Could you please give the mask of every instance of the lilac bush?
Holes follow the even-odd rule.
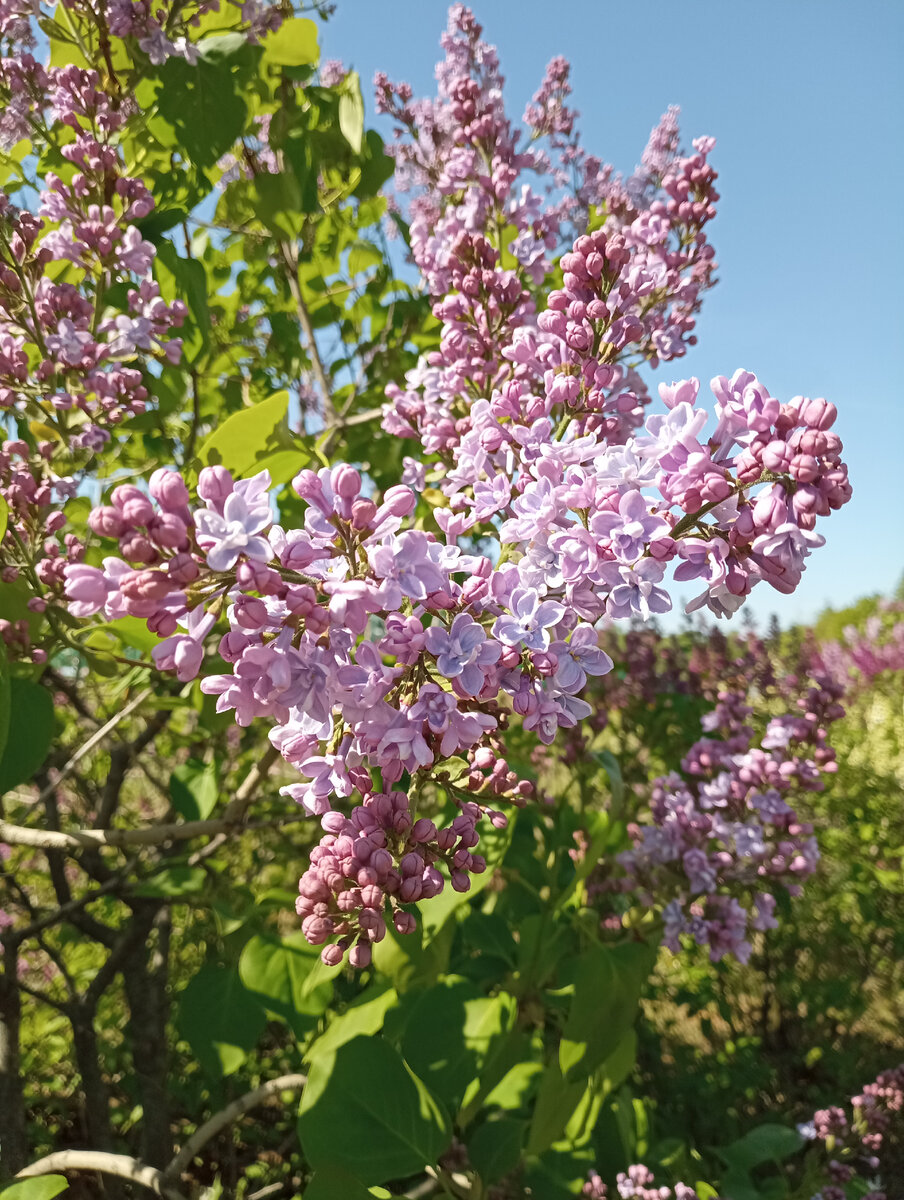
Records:
[[[633,173],[624,177],[582,145],[565,58],[554,57],[519,124],[506,113],[498,54],[467,7],[451,7],[432,99],[376,75],[376,108],[392,144],[366,128],[357,72],[319,57],[316,24],[287,4],[68,0],[54,8],[0,0],[0,137],[5,191],[0,194],[0,637],[0,835],[0,1118],[17,1173],[28,1161],[19,1027],[23,998],[71,1025],[88,1152],[46,1153],[24,1176],[96,1168],[176,1196],[203,1144],[254,1104],[302,1089],[298,1126],[305,1167],[282,1182],[313,1197],[389,1185],[393,1194],[539,1195],[552,1177],[569,1194],[695,1200],[716,1192],[645,1144],[643,1104],[629,1093],[641,993],[660,946],[746,961],[817,866],[813,824],[797,813],[836,765],[827,734],[853,681],[900,665],[900,638],[871,629],[819,650],[764,716],[757,689],[772,670],[754,643],[708,674],[689,750],[623,764],[593,739],[656,688],[654,620],[691,581],[690,611],[731,619],[758,585],[793,593],[829,515],[852,497],[832,402],[774,395],[752,372],[675,380],[717,267],[709,230],[719,201],[712,137],[683,146],[675,107],[661,117]],[[290,1028],[294,1071],[255,1087],[211,1123],[164,1101],[169,1042],[191,1046],[211,1097],[280,1020]],[[101,998],[123,978],[129,1066],[102,1064],[96,1036]],[[135,1075],[128,1107],[142,1127],[127,1169],[107,1099]],[[175,907],[177,929],[193,963],[175,983],[166,977]],[[601,1158],[606,1120],[618,1126],[621,1171]],[[394,268],[389,234],[418,279],[412,286]],[[300,874],[294,912],[280,884]],[[174,1129],[194,1130],[172,1158]],[[269,781],[262,813],[248,808]]]

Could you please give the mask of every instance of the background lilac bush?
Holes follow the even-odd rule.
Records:
[[[877,1198],[899,1144],[900,1087],[889,1074],[845,1126],[844,1163],[823,1162],[840,1118],[817,1113],[811,1149],[793,1121],[849,1086],[839,1051],[813,1086],[732,1101],[733,1134],[712,1138],[669,1106],[669,1067],[650,1059],[681,971],[701,1022],[733,985],[756,997],[771,949],[799,946],[798,912],[885,948],[866,976],[895,1005],[897,922],[860,904],[856,867],[893,893],[900,866],[899,813],[871,820],[890,788],[856,786],[871,819],[870,852],[827,824],[826,780],[846,770],[832,737],[847,708],[900,689],[902,626],[891,604],[837,641],[694,632],[664,640],[649,623],[688,580],[698,589],[690,609],[730,618],[756,586],[792,592],[829,516],[852,496],[831,401],[776,397],[750,372],[673,382],[717,267],[708,229],[719,203],[712,137],[683,146],[675,108],[665,113],[629,177],[583,148],[564,58],[554,58],[518,124],[504,110],[499,57],[468,8],[451,8],[433,99],[378,74],[374,87],[389,143],[369,128],[357,73],[319,58],[316,20],[277,5],[97,5],[75,0],[52,11],[0,7],[3,160],[0,391],[7,434],[0,457],[3,676],[0,1161],[15,1194],[198,1194],[542,1196],[812,1196],[822,1181]],[[838,858],[832,887],[819,860],[823,834]],[[683,1062],[682,1086],[693,1089],[699,1065]],[[874,1052],[892,1055],[896,1037],[880,1033]]]

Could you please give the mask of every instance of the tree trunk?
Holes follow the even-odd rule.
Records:
[[[19,1031],[21,1015],[21,1006],[17,972],[18,958],[17,946],[13,944],[5,947],[3,953],[3,967],[0,973],[0,1182],[14,1175],[27,1164],[27,1150],[23,1088],[20,1070],[20,1054]]]
[[[170,924],[169,910],[163,907],[154,916],[154,932],[148,945],[137,946],[134,953],[123,967],[123,977],[130,1015],[128,1028],[139,1100],[143,1110],[140,1156],[145,1163],[162,1168],[167,1165],[173,1153],[167,1090],[168,1056],[166,1029],[168,1014],[168,971]],[[136,918],[139,910],[133,901]]]

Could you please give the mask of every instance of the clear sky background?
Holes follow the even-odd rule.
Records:
[[[487,40],[498,46],[510,115],[518,121],[551,56],[561,53],[572,62],[573,97],[587,149],[628,174],[639,160],[649,132],[669,103],[681,105],[684,142],[704,133],[718,138],[711,160],[719,171],[720,213],[709,229],[718,256],[720,282],[706,298],[698,322],[699,346],[655,375],[658,380],[698,375],[703,382],[741,367],[751,370],[783,401],[795,395],[824,396],[836,403],[855,495],[845,509],[820,523],[828,544],[811,556],[799,589],[788,598],[760,584],[747,604],[760,621],[777,612],[784,623],[811,620],[826,605],[839,608],[868,593],[892,591],[904,573],[904,126],[904,2],[898,0],[688,0],[680,5],[664,0],[558,0],[481,0],[473,6]],[[386,133],[373,111],[370,83],[376,68],[413,85],[416,95],[435,94],[433,71],[448,6],[440,0],[342,0],[321,36],[323,57],[338,57],[361,73],[369,122]]]

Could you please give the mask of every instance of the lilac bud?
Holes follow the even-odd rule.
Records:
[[[337,944],[325,946],[321,953],[321,959],[325,966],[331,967],[340,965],[344,957],[344,949]]]
[[[88,518],[88,524],[92,531],[102,537],[118,538],[129,528],[123,518],[120,510],[111,506],[102,506],[92,510]]]
[[[370,946],[363,942],[357,942],[349,952],[349,960],[351,965],[357,969],[364,969],[370,965],[372,957],[372,952]]]
[[[420,843],[429,843],[436,837],[436,827],[433,821],[426,818],[420,818],[415,823],[411,830],[410,836],[413,841]]]
[[[348,464],[342,463],[333,469],[331,483],[334,492],[346,500],[351,500],[359,495],[361,488],[361,478],[359,472]]]
[[[417,876],[412,876],[403,880],[398,891],[399,897],[403,902],[408,903],[416,901],[421,898],[423,890],[423,879]]]
[[[218,465],[203,468],[199,475],[197,487],[198,495],[204,500],[211,503],[215,506],[222,505],[234,489],[234,482],[231,473],[224,467]]]
[[[376,505],[370,499],[358,499],[353,503],[351,514],[351,523],[356,530],[363,530],[372,526],[376,517],[377,509]]]
[[[116,488],[113,493],[112,498],[121,512],[123,521],[129,526],[147,526],[154,516],[155,511],[151,501],[143,494],[132,488]],[[117,493],[130,492],[127,498],[123,499],[121,495],[117,499]]]
[[[158,545],[170,549],[183,550],[188,546],[187,528],[183,520],[175,514],[170,512],[165,512],[152,518],[148,525],[148,530],[151,537]]]
[[[393,916],[393,923],[398,933],[402,935],[410,934],[414,932],[417,926],[416,918],[411,914],[397,909]]]
[[[168,564],[168,571],[173,584],[181,588],[189,585],[197,579],[200,573],[198,565],[189,552],[175,554]]]
[[[190,497],[188,489],[182,477],[178,472],[164,468],[160,468],[152,474],[149,483],[149,489],[152,495],[163,508],[173,512],[188,507]]]
[[[415,509],[417,502],[417,495],[412,489],[404,485],[395,485],[387,490],[384,494],[380,510],[398,517],[404,517],[410,515]]]

